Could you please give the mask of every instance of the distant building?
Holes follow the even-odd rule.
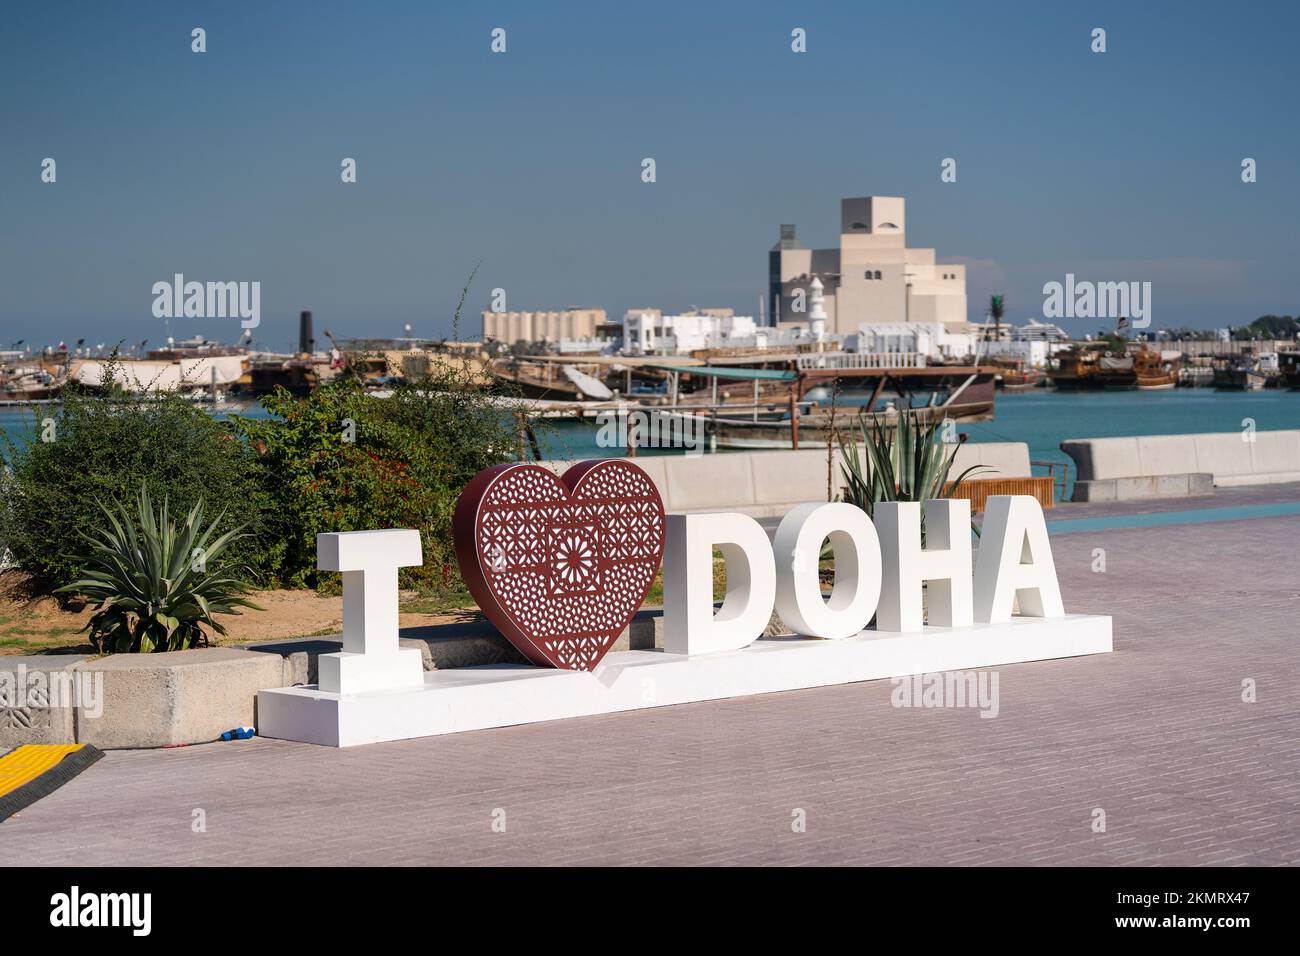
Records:
[[[754,347],[757,328],[752,316],[735,316],[730,309],[701,310],[675,315],[664,315],[661,310],[649,309],[643,311],[629,310],[624,319],[623,346],[625,351],[643,354],[675,354],[707,349]]]
[[[994,330],[984,327],[980,333],[986,340],[979,343],[982,356],[1019,359],[1033,366],[1043,366],[1052,355],[1071,346],[1070,336],[1058,326],[1030,318],[1025,326],[1017,327],[1004,324],[1000,330],[1000,338],[990,338]]]
[[[735,315],[734,310],[730,308],[699,308],[694,306],[679,314],[691,316],[707,316],[717,318],[729,318]],[[657,316],[662,316],[664,313],[662,309],[652,308],[632,308],[625,311],[625,319],[629,317],[646,315]]]
[[[539,311],[483,312],[483,338],[511,344],[519,341],[556,343],[563,339],[591,339],[597,336],[598,328],[607,324],[605,309],[571,308],[559,311]]]
[[[973,356],[976,348],[977,333],[973,331],[954,331],[943,322],[898,322],[894,323],[864,323],[858,326],[856,333],[846,337],[846,350],[854,352],[880,354],[920,354],[927,362],[940,361],[961,361]],[[898,361],[901,366],[909,363]]]
[[[1069,345],[1070,337],[1065,331],[1055,324],[1041,322],[1030,317],[1024,326],[1011,328],[1011,340],[1016,341],[1044,341],[1060,345]]]
[[[904,198],[873,196],[841,200],[841,231],[838,249],[804,249],[796,239],[794,225],[782,225],[778,243],[770,250],[768,303],[775,325],[807,324],[814,278],[821,281],[826,334],[853,334],[861,324],[890,324],[904,322],[943,323],[958,333],[967,322],[965,265],[936,263],[935,249],[906,247]]]
[[[580,354],[611,354],[617,349],[618,343],[617,337],[612,338],[601,335],[595,338],[563,338],[552,344],[552,350],[557,354],[563,355]],[[618,333],[621,335],[621,326]]]

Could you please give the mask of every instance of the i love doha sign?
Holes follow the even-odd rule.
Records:
[[[742,649],[763,635],[774,609],[793,633],[836,641],[860,633],[875,616],[877,631],[911,632],[923,630],[922,585],[929,582],[929,624],[950,627],[1008,622],[1017,597],[1022,615],[1059,618],[1064,612],[1042,510],[1029,496],[994,496],[988,500],[977,561],[973,561],[969,501],[939,500],[926,502],[924,547],[919,502],[877,503],[874,522],[860,509],[844,502],[799,504],[782,519],[772,540],[755,519],[736,513],[666,514],[654,484],[637,465],[619,459],[581,462],[559,476],[536,464],[507,464],[484,470],[464,489],[455,511],[454,532],[461,575],[485,616],[533,664],[584,671],[593,670],[635,616],[663,562],[665,651],[690,655]],[[834,554],[834,584],[829,597],[822,596],[818,556],[828,540]],[[713,549],[725,558],[727,589],[721,609],[714,609]]]
[[[1110,618],[1064,613],[1042,511],[1033,497],[991,497],[987,504],[977,558],[973,553],[968,501],[926,501],[924,538],[920,503],[879,503],[872,519],[849,503],[799,504],[782,518],[772,537],[752,518],[734,513],[666,514],[653,482],[627,460],[584,461],[558,476],[537,464],[501,465],[476,475],[458,500],[453,526],[462,574],[484,614],[535,666],[423,671],[420,649],[400,646],[398,627],[398,568],[422,563],[420,534],[408,528],[318,535],[318,566],[343,573],[343,650],[318,657],[318,683],[258,691],[259,733],[332,746],[347,746],[900,676],[1108,652],[1112,649]],[[664,652],[608,653],[643,602],[662,564],[664,584]],[[794,633],[823,640],[761,639],[775,610]],[[834,580],[829,596],[823,596],[818,563],[827,542],[834,554]],[[719,609],[714,602],[714,551],[726,558],[726,594]],[[928,586],[929,619],[922,622],[922,588]]]

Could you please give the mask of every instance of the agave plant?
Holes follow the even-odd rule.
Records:
[[[985,466],[971,465],[954,478],[949,476],[956,454],[956,445],[947,445],[940,441],[937,424],[919,424],[908,409],[902,409],[892,430],[882,416],[860,412],[856,425],[841,442],[843,476],[845,480],[843,499],[857,506],[874,518],[874,504],[884,501],[917,501],[953,498],[964,479],[981,470],[990,470]],[[859,449],[858,434],[866,455]]]
[[[240,527],[213,537],[226,512],[204,526],[202,500],[193,507],[179,529],[170,518],[166,498],[156,514],[146,489],[137,496],[134,516],[120,502],[113,510],[99,504],[108,524],[83,537],[92,546],[81,578],[58,591],[79,594],[100,602],[86,626],[90,641],[102,653],[145,653],[186,649],[208,641],[204,626],[217,634],[226,634],[225,627],[213,618],[216,613],[237,613],[237,607],[261,609],[244,596],[250,589],[235,575],[242,569],[220,559],[230,543],[244,536]]]

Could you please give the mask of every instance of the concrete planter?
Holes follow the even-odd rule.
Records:
[[[76,712],[76,742],[94,744],[102,749],[154,747],[205,742],[219,739],[221,733],[237,726],[255,726],[255,692],[283,684],[287,672],[283,658],[234,648],[205,648],[154,654],[115,655],[85,662],[75,667],[76,672],[103,675],[104,698],[101,715],[92,717],[83,705]]]
[[[281,656],[233,648],[203,648],[166,653],[113,655],[96,659],[78,658],[70,662],[55,656],[0,660],[0,670],[15,674],[20,662],[28,676],[48,688],[54,679],[67,678],[80,690],[75,696],[64,695],[59,706],[43,706],[39,693],[17,707],[0,707],[0,748],[27,743],[91,743],[103,749],[146,748],[211,741],[236,726],[255,726],[255,699],[257,691],[286,685],[287,663]]]

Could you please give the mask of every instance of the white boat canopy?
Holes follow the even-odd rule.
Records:
[[[113,378],[115,384],[127,390],[139,392],[155,392],[197,387],[228,386],[238,381],[244,371],[244,358],[239,355],[228,355],[171,360],[123,360],[115,363]],[[82,360],[72,366],[70,378],[83,385],[98,386],[104,383],[105,368],[110,364],[102,360]]]

